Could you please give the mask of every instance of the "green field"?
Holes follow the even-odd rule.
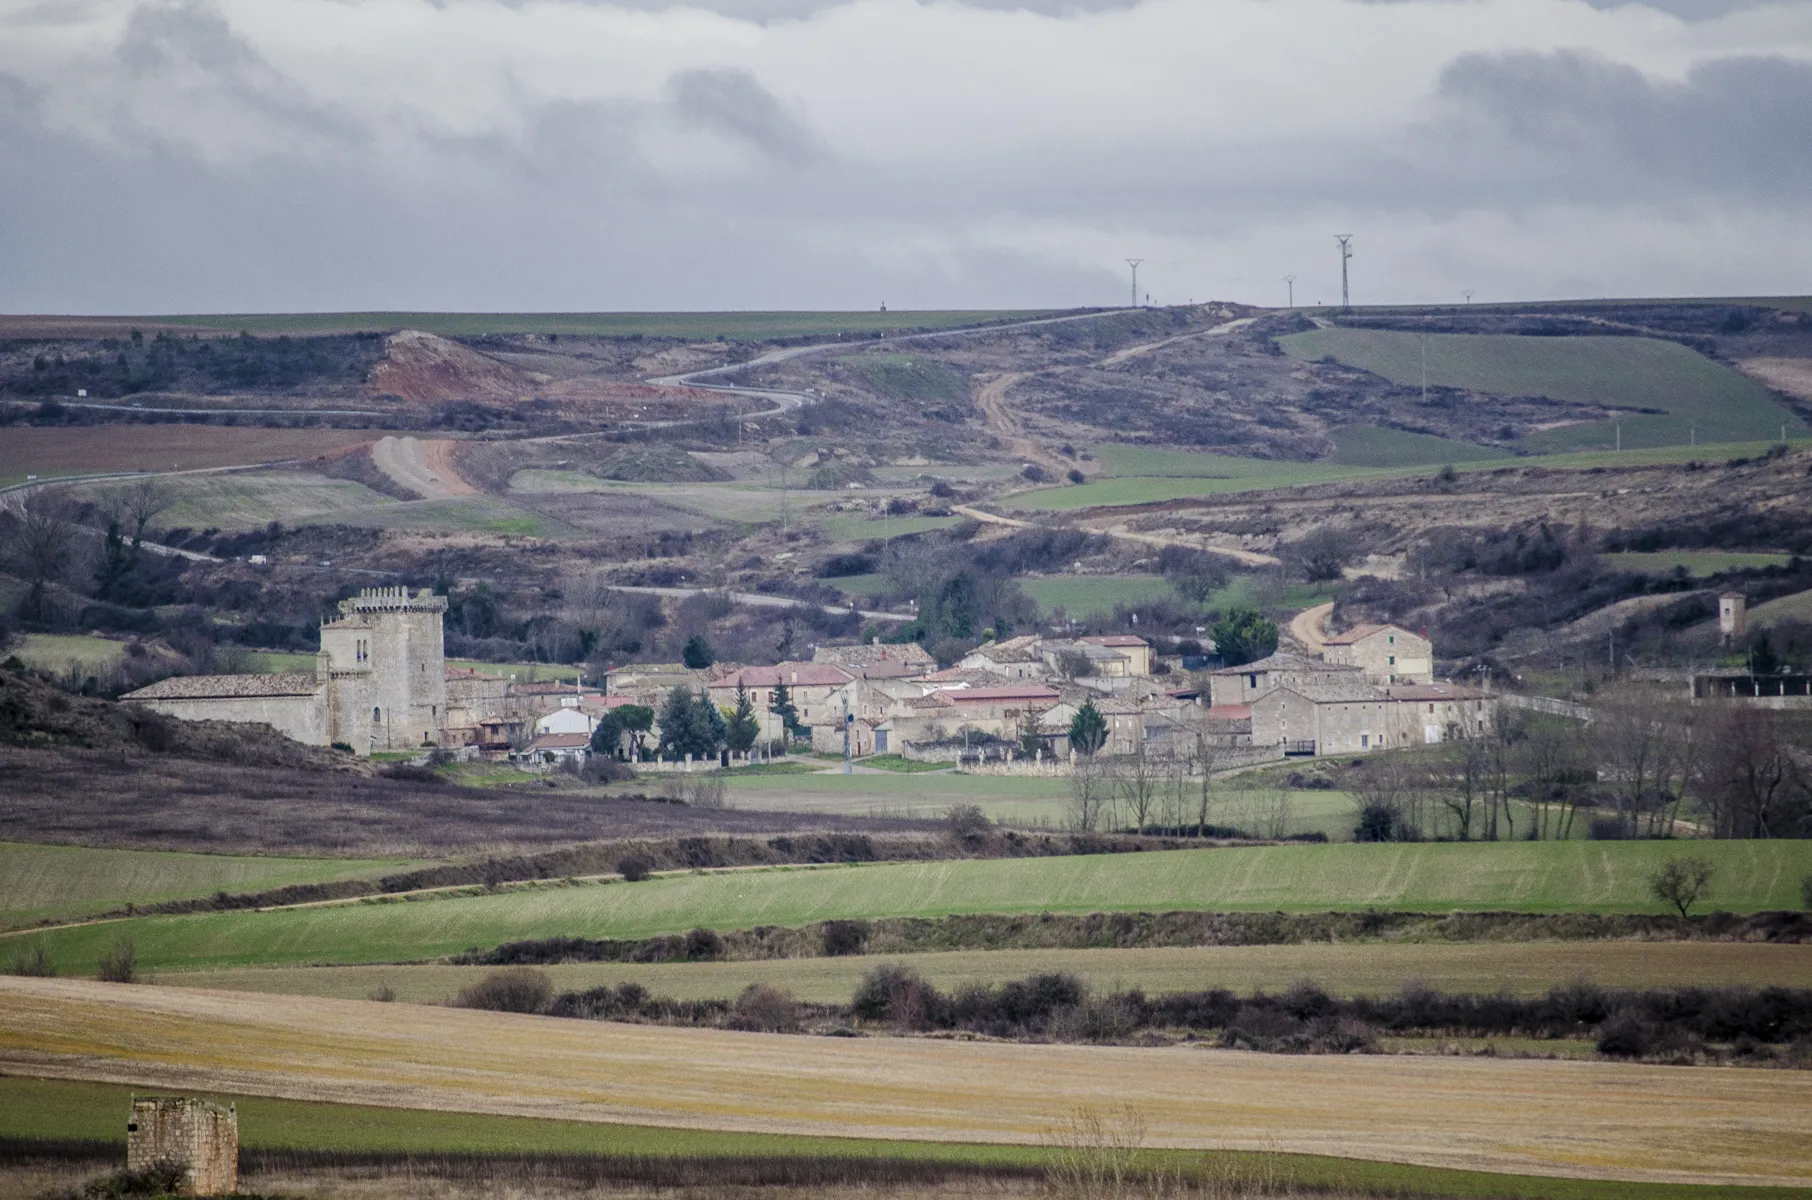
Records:
[[[1603,556],[1606,565],[1625,570],[1656,574],[1669,573],[1682,567],[1695,577],[1705,577],[1728,571],[1784,566],[1791,560],[1791,555],[1701,550],[1608,553]]]
[[[423,865],[414,859],[352,860],[214,855],[12,843],[0,843],[0,928],[13,928],[45,919],[70,919],[122,908],[127,902],[143,905],[203,896],[219,891],[244,892],[351,878],[371,878]]]
[[[1499,450],[1434,436],[1372,426],[1348,426],[1332,431],[1331,437],[1336,446],[1335,463],[1352,466],[1389,467],[1447,464],[1503,457]]]
[[[1392,996],[1411,983],[1457,993],[1539,996],[1557,986],[1584,980],[1606,987],[1771,986],[1812,987],[1812,945],[1721,942],[1545,941],[1522,943],[1359,943],[1106,949],[1010,949],[698,963],[572,963],[544,968],[563,993],[635,981],[657,996],[679,999],[732,999],[752,983],[784,988],[798,999],[819,1003],[848,1003],[862,977],[884,963],[909,968],[947,993],[975,983],[994,985],[1052,971],[1076,974],[1097,994],[1136,989],[1155,995],[1223,988],[1238,992],[1281,991],[1308,979],[1335,996]],[[158,982],[173,986],[361,999],[387,987],[403,1002],[441,1003],[495,968],[422,964],[343,967],[254,968],[164,975]]]
[[[1778,437],[1782,423],[1803,434],[1804,426],[1766,387],[1677,343],[1640,337],[1533,337],[1510,335],[1432,334],[1327,327],[1277,339],[1288,353],[1305,361],[1329,357],[1407,386],[1421,382],[1424,344],[1429,384],[1514,396],[1531,396],[1633,409],[1660,409],[1668,415],[1641,415],[1634,411],[1622,420],[1622,445],[1632,447],[1685,444],[1695,436],[1700,443]],[[1554,451],[1612,447],[1615,435],[1610,422],[1592,422],[1543,431],[1524,440],[1528,449]]]
[[[788,777],[733,776],[728,780],[730,801],[738,809],[826,813],[940,819],[956,804],[976,804],[994,821],[1023,826],[1057,828],[1063,824],[1068,781],[1057,778],[912,773],[844,775],[837,773]]]
[[[1096,447],[1097,457],[1114,472],[1110,477],[1083,485],[1031,490],[1000,497],[998,506],[1031,511],[1066,511],[1084,508],[1147,504],[1194,497],[1369,479],[1403,478],[1429,474],[1433,465],[1405,467],[1363,467],[1324,462],[1286,462],[1110,445]],[[1579,469],[1653,466],[1760,456],[1779,438],[1762,441],[1651,445],[1622,450],[1597,449],[1451,462],[1459,472],[1531,469]],[[1809,440],[1789,422],[1789,446],[1804,447]]]
[[[1812,621],[1812,591],[1805,591],[1782,597],[1749,610],[1749,619],[1752,626],[1764,628],[1783,620]]]
[[[390,312],[269,314],[194,314],[142,318],[146,328],[167,325],[269,335],[388,331],[411,328],[447,337],[523,334],[696,339],[721,337],[733,341],[864,333],[944,329],[1051,315],[1048,310],[929,310],[880,312],[774,311],[634,313],[472,313]]]
[[[833,543],[857,543],[880,540],[952,527],[965,519],[960,517],[901,516],[882,519],[849,514],[838,514],[825,517],[818,524],[826,539]]]
[[[1111,612],[1116,605],[1134,606],[1164,601],[1181,604],[1181,599],[1167,580],[1158,575],[1129,573],[1109,576],[1055,576],[1019,579],[1020,586],[1046,616],[1061,608],[1072,618]]]
[[[1812,841],[1747,842],[1600,842],[1253,847],[1013,860],[964,860],[671,875],[640,883],[554,883],[459,897],[373,900],[333,906],[143,918],[15,935],[27,944],[41,939],[68,972],[88,972],[120,938],[131,938],[146,967],[169,970],[261,965],[417,961],[512,940],[556,935],[637,938],[707,927],[731,929],[767,924],[794,926],[836,917],[941,916],[973,912],[1003,913],[1200,910],[1224,911],[1455,910],[1658,912],[1646,879],[1668,859],[1688,853],[1711,859],[1717,872],[1706,905],[1741,912],[1796,907],[1801,879],[1812,871]]]
[[[115,665],[125,657],[125,642],[88,635],[24,634],[8,653],[30,666],[48,670],[61,670],[71,663],[90,671]]]
[[[318,519],[343,520],[351,515],[399,505],[399,501],[356,482],[300,471],[271,471],[208,476],[173,477],[167,481],[172,504],[159,518],[163,526],[235,530],[259,527],[275,519],[291,526]]]
[[[406,1154],[592,1155],[621,1157],[894,1159],[1024,1168],[1041,1166],[1049,1152],[1039,1145],[881,1140],[670,1128],[329,1103],[210,1093],[207,1098],[234,1105],[239,1115],[241,1145],[250,1150],[283,1149]],[[1226,1151],[1145,1150],[1140,1165],[1214,1179],[1261,1179],[1290,1192],[1407,1195],[1459,1200],[1788,1200],[1796,1189],[1602,1181],[1470,1171],[1315,1155]],[[122,1085],[0,1076],[0,1137],[41,1142],[93,1141],[124,1146],[124,1117],[135,1089]]]
[[[335,520],[349,525],[383,529],[441,533],[471,532],[553,539],[584,536],[584,531],[497,497],[485,496],[461,496],[446,498],[395,502],[367,511],[341,514]]]

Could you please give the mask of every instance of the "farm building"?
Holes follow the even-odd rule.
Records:
[[[1430,640],[1392,625],[1363,624],[1345,632],[1325,638],[1324,660],[1331,665],[1359,668],[1370,682],[1381,684],[1412,683],[1433,683],[1433,649]]]
[[[127,1126],[127,1171],[142,1172],[161,1166],[173,1166],[182,1172],[178,1194],[200,1196],[227,1195],[237,1191],[238,1122],[236,1109],[190,1098],[133,1098]]]

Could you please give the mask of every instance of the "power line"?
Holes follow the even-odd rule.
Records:
[[[1350,308],[1350,298],[1348,282],[1348,261],[1354,255],[1350,245],[1354,235],[1348,234],[1334,235],[1338,243],[1341,257],[1342,301],[1343,309]]]

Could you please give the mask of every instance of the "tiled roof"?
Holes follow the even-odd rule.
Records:
[[[1132,635],[1096,635],[1084,637],[1078,640],[1089,644],[1106,647],[1149,647],[1149,643],[1143,638]]]
[[[1205,710],[1204,717],[1209,720],[1250,720],[1252,713],[1251,707],[1247,705],[1216,705]]]
[[[579,749],[589,745],[590,735],[576,732],[545,734],[541,735],[532,740],[527,747],[528,751]]]
[[[1391,699],[1410,701],[1437,701],[1475,699],[1483,698],[1483,693],[1468,687],[1452,684],[1409,684],[1387,686],[1383,690]]]
[[[960,689],[945,691],[943,695],[955,704],[996,703],[1016,700],[1058,702],[1061,696],[1054,690],[1044,686],[1023,685]]]
[[[1328,636],[1324,640],[1325,645],[1349,645],[1380,632],[1392,631],[1408,637],[1420,637],[1395,625],[1368,623],[1359,625],[1345,632]]]
[[[213,699],[252,698],[312,695],[323,685],[313,673],[182,676],[171,677],[124,695],[122,700],[137,701],[183,699]]]
[[[1361,677],[1347,678],[1321,678],[1290,684],[1254,701],[1254,705],[1265,703],[1271,695],[1287,691],[1315,702],[1340,702],[1381,701],[1387,698],[1383,690],[1364,682]]]
[[[1236,676],[1241,674],[1291,671],[1337,672],[1346,673],[1356,669],[1351,667],[1329,663],[1288,652],[1277,652],[1265,658],[1238,666],[1220,668],[1210,673],[1215,676]]]
[[[842,687],[856,677],[853,672],[831,664],[820,663],[787,662],[771,666],[746,667],[709,685],[713,690],[720,689],[734,690],[739,683],[746,687],[770,688],[783,684],[789,687],[802,686],[819,686]]]
[[[869,643],[843,646],[821,646],[814,649],[813,662],[821,664],[852,665],[865,665],[881,661],[898,661],[916,664],[935,664],[935,659],[917,643],[891,644]]]

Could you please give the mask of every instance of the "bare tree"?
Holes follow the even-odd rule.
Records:
[[[34,620],[44,620],[46,613],[46,595],[48,588],[66,575],[74,558],[73,538],[77,527],[73,507],[61,490],[40,488],[28,493],[20,503],[13,525],[11,554],[20,572],[31,584],[22,608],[24,615]]]
[[[1812,837],[1812,719],[1803,714],[1728,704],[1708,713],[1701,769],[1695,773],[1693,789],[1711,836],[1727,838]]]
[[[1585,725],[1561,718],[1545,718],[1529,723],[1516,748],[1516,768],[1529,784],[1538,838],[1569,839],[1578,809],[1590,800],[1590,789],[1597,775],[1588,753],[1589,733]]]
[[[1422,837],[1420,805],[1422,769],[1411,757],[1401,754],[1379,754],[1368,757],[1349,788],[1355,801],[1355,836],[1358,841],[1417,841]]]
[[[1595,756],[1602,779],[1612,799],[1623,836],[1634,837],[1645,830],[1658,834],[1680,801],[1682,780],[1690,774],[1691,722],[1688,707],[1644,691],[1625,689],[1597,705],[1599,716],[1593,727]]]
[[[1223,748],[1216,743],[1204,732],[1198,732],[1195,737],[1192,755],[1192,769],[1200,771],[1200,785],[1195,797],[1195,823],[1197,836],[1202,837],[1210,823],[1209,819],[1216,790],[1215,772],[1223,758]]]
[[[1691,906],[1698,901],[1708,888],[1715,869],[1708,860],[1698,857],[1683,857],[1673,859],[1648,879],[1653,896],[1678,910],[1682,918],[1686,917]]]
[[[1125,812],[1136,831],[1143,832],[1156,813],[1163,779],[1158,766],[1141,744],[1133,753],[1119,757],[1113,764],[1114,781],[1117,797],[1125,806]]]
[[[1076,761],[1070,777],[1066,819],[1069,828],[1078,832],[1093,832],[1099,828],[1111,799],[1113,787],[1102,765],[1090,758],[1084,757]]]
[[[131,530],[132,546],[135,557],[140,551],[150,523],[169,508],[170,498],[164,486],[155,477],[146,477],[120,495],[118,513],[122,524]]]

